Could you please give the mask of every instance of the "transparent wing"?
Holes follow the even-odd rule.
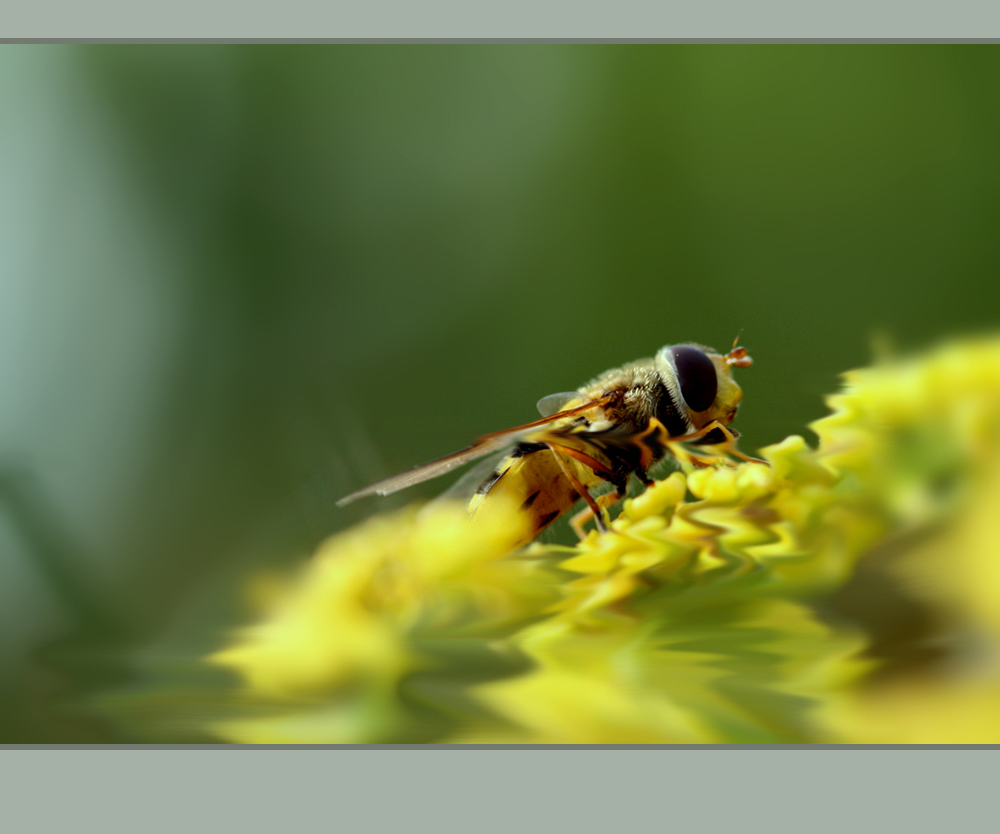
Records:
[[[486,435],[467,448],[446,456],[415,467],[407,471],[380,481],[338,500],[336,506],[343,506],[367,495],[385,496],[406,488],[440,476],[460,466],[496,452],[502,451],[522,437],[530,436],[534,430],[554,422],[609,403],[615,396],[610,395],[600,399],[584,403],[566,410],[557,412],[530,423]]]
[[[505,441],[498,439],[476,444],[460,451],[418,466],[394,476],[387,478],[346,496],[337,501],[337,506],[344,506],[360,498],[372,495],[385,496],[406,488],[443,475],[456,468],[492,453],[500,451],[509,445],[509,441]]]
[[[562,392],[543,397],[537,402],[536,407],[538,411],[543,417],[547,417],[562,411],[571,402],[580,398],[579,392]]]
[[[476,463],[439,497],[451,500],[469,500],[480,486],[495,470],[500,463],[509,452],[512,447],[508,444],[502,452],[497,452]]]

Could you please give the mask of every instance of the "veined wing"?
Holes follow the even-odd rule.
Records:
[[[442,493],[437,497],[441,499],[468,502],[487,478],[494,474],[500,464],[511,452],[514,447],[511,443],[504,447],[503,451],[496,452],[479,460],[472,465],[453,483]]]
[[[465,464],[503,450],[522,437],[530,435],[534,430],[552,423],[610,403],[617,395],[609,395],[597,400],[590,401],[566,410],[557,412],[527,424],[485,435],[467,448],[446,456],[417,466],[400,474],[387,478],[337,500],[337,506],[343,506],[365,496],[372,495],[384,496],[437,477]]]
[[[578,392],[563,392],[546,396],[542,398],[537,402],[536,407],[538,411],[544,418],[564,410],[570,402],[580,399]]]

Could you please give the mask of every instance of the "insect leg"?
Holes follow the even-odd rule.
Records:
[[[588,506],[584,508],[570,519],[570,525],[581,540],[587,536],[582,526],[592,518],[599,519],[591,508],[588,502]],[[602,509],[606,509],[623,498],[625,494],[624,490],[617,488],[612,492],[604,495],[598,496],[595,503]]]
[[[643,474],[639,475],[647,487],[651,482],[645,472],[663,451],[658,452],[650,443],[646,442],[647,438],[656,442],[662,446],[663,442],[669,438],[669,432],[661,421],[653,417],[644,431],[636,435],[633,440],[640,450],[640,456],[639,471]]]
[[[558,448],[560,453],[578,460],[586,465],[596,473],[608,480],[613,480],[616,474],[610,469],[592,457],[573,448],[550,442],[545,443],[552,450]]]
[[[680,436],[670,438],[670,445],[697,439],[704,436],[717,429],[723,434],[726,439],[723,443],[717,445],[722,447],[727,453],[746,461],[767,464],[767,462],[747,456],[737,450],[735,444],[736,438],[731,431],[718,420],[714,420],[695,432]],[[695,463],[701,465],[710,464],[712,459],[704,456],[700,456],[685,450],[683,455]],[[671,451],[677,456],[677,452],[672,447]]]
[[[701,456],[691,452],[683,447],[670,445],[679,438],[670,438],[669,432],[661,421],[654,417],[650,419],[649,425],[646,430],[635,436],[634,441],[641,451],[640,458],[640,465],[636,472],[644,484],[648,487],[652,482],[644,472],[662,453],[654,448],[646,439],[651,439],[661,447],[667,446],[673,455],[694,465],[704,467],[716,464],[725,458]]]
[[[736,448],[736,438],[728,428],[720,424],[717,426],[726,438],[725,442],[719,445],[729,454],[748,462],[762,463],[769,466],[767,461],[762,460],[745,455]]]
[[[601,532],[607,532],[607,526],[601,509],[573,472],[566,466],[560,453],[564,451],[574,451],[550,442],[544,444],[549,448],[563,473],[570,481],[577,492],[586,502],[594,517],[596,525]],[[610,472],[605,466],[600,468]]]
[[[639,466],[635,471],[635,474],[644,487],[652,486],[655,482],[652,478],[649,477],[646,467]]]

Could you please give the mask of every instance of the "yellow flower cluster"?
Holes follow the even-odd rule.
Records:
[[[471,521],[461,507],[442,503],[375,519],[330,540],[263,618],[210,660],[239,674],[256,713],[212,724],[218,738],[238,742],[409,743],[764,743],[1000,740],[1000,585],[1000,340],[953,344],[916,360],[885,363],[846,375],[845,390],[829,399],[832,414],[812,425],[820,440],[815,450],[797,435],[760,452],[769,463],[675,472],[626,503],[606,534],[593,533],[575,548],[539,544],[508,554],[518,514],[501,505]],[[874,653],[871,622],[831,603],[846,587],[864,586],[858,564],[887,547],[898,551],[890,577],[938,617],[938,628],[924,638],[952,640],[951,664],[873,686],[888,661]]]

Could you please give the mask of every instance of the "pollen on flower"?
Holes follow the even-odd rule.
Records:
[[[246,628],[209,659],[240,676],[248,717],[214,721],[216,736],[232,741],[613,743],[670,742],[789,743],[921,738],[920,721],[930,728],[924,737],[947,741],[948,723],[934,724],[942,710],[972,708],[985,725],[1000,727],[1000,705],[981,693],[1000,691],[1000,630],[995,509],[1000,458],[1000,339],[952,344],[923,356],[846,373],[843,390],[827,399],[833,412],[810,426],[819,439],[815,449],[797,434],[760,451],[766,462],[676,471],[625,502],[607,533],[593,533],[573,548],[541,544],[511,550],[524,536],[517,508],[496,506],[471,521],[463,508],[442,502],[374,519],[328,541],[258,624]],[[958,657],[948,673],[920,670],[934,685],[924,693],[918,679],[898,678],[877,693],[868,685],[897,661],[861,602],[850,603],[852,592],[882,551],[893,553],[897,593],[916,594]],[[970,632],[985,659],[978,666],[959,639]],[[892,703],[906,704],[894,726]],[[891,613],[891,598],[878,610]]]

